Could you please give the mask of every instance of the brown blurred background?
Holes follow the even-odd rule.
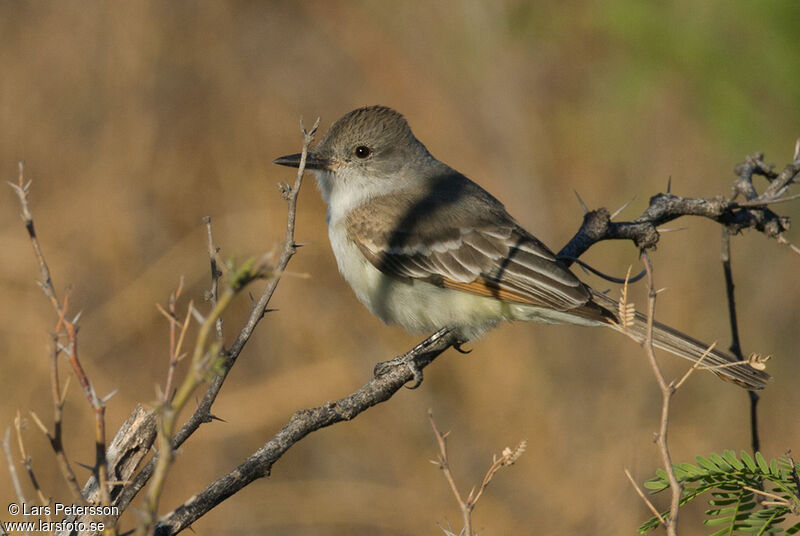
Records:
[[[343,113],[362,105],[383,103],[402,111],[430,151],[491,190],[525,226],[557,250],[579,226],[582,214],[573,189],[592,207],[616,208],[636,196],[622,218],[634,218],[671,177],[673,193],[697,197],[729,193],[733,166],[755,150],[782,168],[800,134],[800,3],[788,0],[759,5],[744,1],[471,2],[151,2],[145,2],[3,2],[0,6],[0,165],[4,180],[16,180],[16,162],[24,158],[38,231],[59,291],[71,285],[73,311],[83,310],[80,339],[84,365],[101,394],[120,389],[107,408],[110,435],[139,401],[152,403],[166,373],[168,330],[154,303],[164,304],[182,274],[187,278],[185,297],[200,302],[210,279],[201,216],[210,215],[223,256],[241,259],[274,249],[283,235],[286,210],[275,183],[292,179],[292,171],[271,165],[273,158],[300,149],[299,119],[321,118],[322,132]],[[630,534],[649,514],[622,474],[626,467],[642,482],[660,463],[653,441],[661,398],[641,348],[611,331],[507,324],[472,345],[469,357],[449,352],[428,369],[421,389],[403,392],[354,420],[310,435],[277,462],[271,478],[255,482],[194,525],[198,534],[441,534],[436,522],[461,527],[456,504],[433,459],[437,448],[425,414],[432,407],[440,427],[449,431],[454,473],[464,492],[481,478],[493,455],[527,437],[529,449],[516,466],[496,476],[473,516],[480,534]],[[371,318],[339,276],[327,240],[323,204],[309,179],[300,196],[297,240],[307,244],[290,264],[290,272],[276,292],[273,313],[261,324],[230,377],[213,411],[228,422],[204,426],[181,450],[161,505],[166,512],[233,467],[277,431],[294,411],[346,395],[368,379],[374,363],[406,350],[420,339]],[[744,350],[776,354],[769,368],[776,379],[761,399],[762,450],[770,457],[800,446],[797,346],[798,255],[752,232],[732,242]],[[0,431],[31,410],[51,423],[47,347],[55,316],[36,285],[37,269],[10,187],[0,193],[2,389]],[[687,218],[670,226],[688,229],[664,235],[654,256],[657,284],[670,289],[659,298],[658,318],[727,348],[729,334],[716,224]],[[670,440],[676,462],[728,448],[749,449],[746,393],[705,373],[694,376],[675,398]],[[93,461],[91,420],[85,399],[73,381],[66,406],[67,452],[76,463]],[[24,436],[43,486],[55,499],[69,499],[45,439],[31,424]],[[584,257],[598,268],[617,275],[638,261],[632,244],[602,243]],[[242,296],[225,317],[229,342],[249,307]],[[682,518],[682,534],[705,534],[699,506]],[[0,464],[0,502],[14,500],[5,463]],[[665,356],[663,364],[670,377],[683,373],[687,364]],[[778,212],[800,219],[798,203],[777,206]],[[580,274],[593,285],[607,289],[611,284]]]

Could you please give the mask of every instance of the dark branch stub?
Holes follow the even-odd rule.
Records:
[[[795,161],[787,165],[779,175],[763,162],[763,154],[757,153],[747,157],[746,161],[736,166],[732,197],[729,201],[722,196],[710,198],[697,198],[683,197],[668,193],[659,193],[650,198],[649,205],[637,219],[627,222],[613,222],[607,209],[601,208],[585,214],[583,224],[570,241],[557,255],[567,265],[571,264],[570,258],[578,258],[594,244],[602,240],[625,239],[633,241],[639,249],[655,248],[659,238],[658,226],[683,216],[701,216],[712,220],[726,227],[730,233],[736,234],[746,229],[754,229],[771,238],[778,238],[790,228],[790,218],[777,214],[766,206],[789,198],[783,197],[790,185],[797,182],[800,174],[800,162]],[[765,176],[770,182],[762,194],[758,194],[753,183],[753,175]],[[746,198],[746,203],[738,203],[734,200],[740,195]]]

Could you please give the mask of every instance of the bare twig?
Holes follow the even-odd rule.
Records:
[[[206,226],[207,234],[207,243],[210,262],[211,276],[211,287],[208,293],[208,300],[211,305],[212,309],[216,306],[218,295],[219,279],[223,273],[218,269],[217,260],[217,254],[220,250],[214,244],[212,230],[211,217],[206,215],[203,219]],[[223,318],[218,318],[215,326],[217,341],[222,346],[223,336]]]
[[[792,243],[787,240],[783,235],[779,235],[777,238],[778,243],[782,245],[784,245],[788,247],[795,253],[799,255],[800,255],[800,247],[799,247]]]
[[[558,252],[558,258],[567,265],[571,263],[570,259],[578,258],[596,242],[611,239],[631,239],[640,249],[654,247],[659,238],[659,226],[682,216],[701,216],[720,223],[733,233],[738,233],[745,229],[754,229],[771,238],[779,239],[789,226],[789,217],[780,216],[766,206],[794,197],[784,195],[790,185],[797,182],[800,175],[800,163],[796,159],[779,174],[775,173],[763,161],[763,154],[756,153],[735,167],[737,176],[734,182],[734,195],[743,195],[747,201],[736,203],[735,197],[693,198],[677,196],[670,193],[656,195],[651,198],[648,206],[637,219],[627,222],[613,222],[609,211],[604,208],[586,212],[582,226],[569,242]],[[753,175],[763,175],[772,181],[762,194],[758,195],[752,182]]]
[[[750,491],[756,494],[766,498],[772,499],[772,501],[761,503],[768,505],[780,505],[785,507],[791,510],[796,510],[795,506],[793,502],[781,496],[748,486],[742,486],[743,489]]]
[[[677,536],[677,531],[680,500],[683,489],[675,474],[668,445],[668,434],[670,403],[671,398],[675,391],[674,383],[667,383],[659,366],[655,354],[653,344],[653,328],[656,298],[657,294],[654,284],[652,264],[648,255],[643,251],[642,256],[648,276],[648,300],[647,331],[644,346],[652,369],[662,394],[662,404],[659,431],[655,438],[670,485],[671,495],[670,515],[664,525],[669,536]]]
[[[642,248],[653,246],[658,239],[658,225],[684,215],[700,215],[721,223],[734,232],[751,227],[771,237],[781,238],[790,221],[767,209],[766,205],[780,201],[787,189],[796,179],[800,165],[798,158],[779,175],[763,163],[763,155],[755,155],[737,169],[736,192],[748,200],[738,205],[721,197],[710,199],[683,198],[669,194],[653,196],[647,210],[633,222],[611,222],[611,216],[603,209],[587,213],[582,228],[559,255],[567,264],[599,240],[624,238],[632,240]],[[315,430],[356,416],[370,407],[388,399],[412,376],[408,367],[396,366],[384,371],[357,391],[335,403],[296,413],[284,429],[264,445],[234,471],[212,483],[203,491],[163,518],[158,531],[168,533],[180,530],[253,480],[265,476],[278,458],[296,442]],[[248,320],[228,351],[222,350],[221,325],[213,314],[203,320],[211,320],[216,328],[217,344],[203,351],[202,364],[209,365],[220,355],[219,367],[196,411],[178,432],[174,433],[177,410],[161,428],[165,442],[159,450],[161,455],[152,459],[117,498],[117,504],[124,510],[161,464],[168,466],[173,450],[183,443],[201,424],[211,420],[211,408],[228,373],[262,317],[286,267],[298,247],[294,239],[296,206],[308,149],[318,126],[318,120],[310,131],[303,130],[304,140],[301,160],[294,186],[282,185],[282,193],[288,204],[287,227],[281,254],[273,273],[259,299],[253,306]],[[96,414],[97,460],[95,470],[100,483],[98,491],[104,504],[109,500],[104,450],[104,401],[97,397],[77,358],[76,321],[66,319],[67,300],[61,305],[58,300],[34,230],[27,199],[30,183],[25,184],[21,165],[18,185],[12,185],[20,197],[23,218],[39,262],[43,289],[59,315],[59,330],[66,332],[68,343],[64,349],[75,373]],[[435,334],[407,354],[421,369],[458,340],[454,334],[445,329]],[[669,390],[662,408],[662,436],[667,463],[666,435],[668,420],[668,400],[675,389],[674,384],[666,384],[653,355],[652,360],[662,391]],[[751,180],[753,175],[762,175],[770,179],[770,187],[759,197]],[[655,304],[655,292],[651,281],[651,313],[648,331],[648,353],[652,355],[652,314]],[[209,253],[212,260],[212,287],[216,276],[213,243],[209,224]],[[185,392],[180,388],[175,398],[181,404],[185,403]],[[154,491],[155,501],[151,501],[153,516],[160,492]],[[669,522],[677,524],[677,509]],[[673,494],[680,492],[677,485],[673,485]],[[671,464],[665,463],[667,471],[671,472]],[[649,278],[653,274],[648,260]],[[211,308],[217,310],[219,302]]]
[[[188,372],[186,376],[173,397],[163,403],[160,409],[159,453],[147,497],[148,514],[145,522],[141,529],[145,532],[155,523],[158,505],[168,470],[174,457],[173,453],[172,440],[177,418],[195,391],[222,362],[220,355],[221,348],[218,341],[208,344],[209,336],[218,319],[233,300],[251,281],[264,275],[266,267],[249,261],[233,273],[231,280],[219,297],[216,305],[200,327]]]
[[[11,451],[10,440],[11,428],[7,427],[3,438],[2,447],[5,453],[7,465],[9,470],[9,475],[13,485],[17,500],[20,505],[23,505],[27,503],[20,480],[19,478]]]
[[[635,481],[628,469],[625,469],[624,471],[626,475],[634,489],[651,512],[659,521],[662,525],[666,526],[666,521],[660,513],[655,507],[649,499],[644,493]]]
[[[433,418],[432,410],[429,410],[428,414],[429,420],[437,441],[439,451],[436,462],[443,473],[459,506],[462,515],[463,529],[463,533],[467,536],[472,536],[471,510],[465,500],[461,496],[450,469],[448,456],[446,439],[449,433],[441,433],[438,428]]]
[[[685,382],[693,372],[699,368],[713,369],[718,367],[701,367],[703,361],[710,353],[715,347],[717,343],[716,341],[708,347],[700,357],[685,373],[678,382],[674,384],[674,390],[677,391]]]
[[[21,207],[21,216],[29,236],[39,266],[41,278],[39,285],[55,310],[60,312],[60,306],[51,277],[49,268],[45,260],[35,229],[32,213],[30,210],[28,197],[32,181],[25,181],[24,174],[24,161],[18,161],[18,180],[17,184],[9,183],[10,185],[18,195]]]
[[[120,427],[115,436],[108,446],[106,455],[109,469],[109,492],[112,500],[112,504],[116,505],[121,492],[129,482],[132,476],[145,456],[149,453],[156,436],[156,413],[145,409],[142,405],[138,405],[133,411],[129,417]],[[91,477],[85,486],[82,493],[91,504],[96,504],[99,498],[99,490],[96,478]],[[124,509],[119,506],[115,513],[105,518],[107,527],[112,526]],[[92,520],[90,513],[76,518],[76,521],[88,522]],[[73,534],[68,530],[63,530],[57,536],[65,536]]]
[[[28,199],[31,182],[24,179],[24,164],[19,162],[18,184],[10,184],[19,197],[23,221],[27,230],[40,270],[41,277],[40,286],[51,304],[58,317],[56,336],[63,331],[67,337],[68,343],[66,350],[68,360],[95,415],[95,464],[94,471],[100,483],[100,499],[102,505],[108,505],[109,501],[106,484],[107,472],[105,453],[105,400],[98,397],[78,358],[77,321],[80,314],[70,320],[67,316],[69,297],[67,292],[62,304],[59,300],[52,281],[51,274],[35,231],[34,222]],[[60,427],[60,414],[63,403],[58,393],[57,369],[52,374],[55,379],[53,386],[54,400],[56,404],[57,423]],[[52,436],[48,435],[53,445],[53,438],[57,438],[59,444],[53,446],[64,452],[60,442],[60,429]],[[69,482],[71,477],[69,469],[65,474]],[[76,483],[71,488],[74,492],[77,487]],[[62,464],[62,471],[69,466]]]
[[[389,399],[414,377],[410,368],[401,364],[384,368],[383,374],[373,378],[358,390],[343,398],[312,409],[297,411],[279,432],[232,471],[208,485],[204,490],[194,495],[180,507],[161,517],[156,531],[158,535],[174,534],[182,530],[220,503],[254,481],[269,475],[272,465],[293,445],[312,432],[339,422],[351,420],[371,407]],[[415,366],[421,369],[458,341],[456,334],[448,329],[442,329],[404,355],[405,360],[413,360]]]
[[[58,370],[58,358],[60,353],[57,332],[52,337],[52,348],[50,356],[50,365],[51,393],[53,401],[53,430],[51,434],[34,413],[32,416],[48,439],[55,455],[60,469],[74,500],[81,502],[84,500],[79,485],[64,448],[62,437],[63,426],[62,428],[63,407],[69,383],[69,376],[62,391],[61,389]]]
[[[721,238],[721,260],[725,279],[731,337],[730,352],[740,361],[745,361],[740,341],[735,296],[735,287],[732,272],[730,240],[731,233],[729,229],[723,227]],[[760,396],[754,391],[748,391],[750,406],[750,415],[751,448],[754,453],[760,451],[760,441],[758,429],[758,416],[757,409]]]
[[[440,467],[460,507],[464,527],[461,533],[467,536],[473,536],[471,515],[478,501],[496,473],[503,467],[513,465],[519,457],[523,454],[527,447],[527,443],[524,439],[513,449],[506,447],[500,457],[493,456],[493,462],[487,471],[480,485],[477,490],[473,487],[466,499],[463,499],[455,483],[449,464],[446,439],[449,433],[441,433],[433,418],[433,414],[430,409],[428,413],[429,421],[436,437],[439,450],[437,460],[432,462]]]
[[[281,189],[288,206],[286,231],[282,249],[279,259],[272,271],[272,275],[259,298],[252,308],[248,319],[230,348],[224,354],[225,358],[216,375],[212,379],[208,388],[194,413],[174,436],[171,443],[173,449],[177,448],[203,424],[212,421],[211,408],[231,368],[267,310],[269,302],[289,262],[297,250],[294,237],[297,204],[308,150],[315,136],[319,123],[319,117],[309,131],[301,124],[303,135],[303,143],[301,160],[294,185],[290,187],[283,185]],[[118,501],[120,508],[124,510],[152,476],[157,461],[155,457],[139,472],[132,482],[122,493]]]
[[[49,504],[49,500],[45,496],[40,486],[35,474],[31,457],[28,454],[25,447],[22,435],[22,430],[24,426],[23,419],[18,411],[14,421],[14,425],[16,433],[18,446],[20,453],[21,460],[25,468],[32,486],[37,495],[40,504],[45,505]]]
[[[193,307],[193,300],[188,303],[186,315],[182,324],[177,319],[176,305],[182,291],[184,283],[184,279],[181,275],[178,286],[175,291],[171,294],[168,303],[168,311],[163,309],[159,304],[155,304],[158,309],[167,319],[170,325],[169,356],[169,361],[167,377],[164,390],[161,394],[161,401],[166,402],[171,399],[172,393],[175,369],[183,356],[181,351],[191,316],[191,311]],[[180,331],[177,330],[180,325]]]

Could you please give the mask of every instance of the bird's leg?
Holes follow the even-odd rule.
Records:
[[[430,362],[434,357],[443,351],[446,347],[436,350],[432,357],[424,361],[422,366],[416,360],[422,356],[431,353],[431,346],[451,330],[448,328],[443,328],[438,331],[406,353],[388,361],[376,364],[373,373],[376,378],[387,373],[393,368],[400,365],[407,367],[413,376],[413,380],[406,387],[410,389],[416,389],[423,382],[423,376],[422,367]],[[458,345],[453,344],[457,349],[461,344],[460,342]]]
[[[413,379],[411,384],[405,386],[409,389],[416,389],[423,381],[423,371],[415,361],[416,353],[423,349],[427,341],[423,341],[413,349],[405,354],[396,357],[388,361],[380,362],[375,365],[373,373],[374,377],[378,377],[390,372],[388,371],[396,366],[405,365],[413,375]]]

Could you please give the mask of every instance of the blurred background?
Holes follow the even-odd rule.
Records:
[[[690,196],[729,194],[734,165],[758,150],[781,169],[790,159],[800,131],[800,4],[794,1],[556,2],[200,1],[142,2],[3,2],[0,6],[0,171],[4,180],[16,181],[18,160],[25,159],[37,229],[59,292],[72,288],[71,310],[82,310],[80,342],[84,366],[101,394],[119,390],[108,406],[109,438],[138,402],[152,403],[167,370],[168,324],[156,310],[185,275],[184,299],[202,303],[210,275],[202,216],[211,215],[222,257],[242,259],[276,249],[284,233],[286,209],[275,184],[293,179],[293,171],[270,164],[275,157],[300,150],[299,120],[321,119],[321,134],[342,114],[361,105],[384,104],[400,110],[432,153],[494,192],[521,223],[558,250],[582,222],[576,190],[590,207],[616,208],[636,197],[619,218],[634,219],[671,176],[673,193]],[[228,500],[194,525],[197,534],[442,534],[436,523],[461,528],[457,504],[435,464],[436,444],[425,415],[429,407],[449,439],[454,476],[464,493],[481,479],[494,454],[527,438],[529,450],[514,467],[497,475],[473,515],[480,534],[631,534],[649,514],[623,475],[626,467],[642,482],[661,464],[652,439],[658,425],[660,394],[641,348],[614,332],[565,326],[505,325],[470,345],[471,355],[448,352],[426,370],[425,383],[350,421],[313,434],[290,450],[265,478]],[[304,246],[292,261],[271,307],[232,372],[213,411],[227,422],[206,425],[183,447],[169,479],[161,509],[167,512],[239,463],[284,425],[293,411],[347,395],[368,380],[375,362],[392,358],[422,339],[370,317],[339,275],[327,239],[324,207],[310,177],[301,191],[296,236]],[[775,376],[760,406],[762,449],[769,458],[800,447],[798,421],[798,255],[754,232],[733,239],[733,263],[744,350],[776,355],[767,369]],[[35,283],[38,272],[12,190],[0,189],[1,294],[0,431],[31,411],[52,423],[47,348],[56,317]],[[717,225],[696,218],[670,224],[685,230],[664,235],[654,256],[660,320],[727,348],[730,341]],[[670,438],[675,461],[692,461],[695,455],[750,447],[747,393],[703,372],[692,377],[674,399]],[[74,380],[65,407],[66,451],[74,462],[93,462],[92,418]],[[64,502],[69,498],[46,440],[30,421],[23,435],[45,492]],[[605,242],[585,254],[586,262],[621,277],[629,265],[641,270],[633,244]],[[243,295],[226,314],[226,339],[231,342],[250,306]],[[702,534],[702,504],[681,517],[681,534]],[[14,500],[5,462],[0,467],[0,502]],[[667,377],[682,375],[688,364],[664,355]],[[777,205],[777,212],[800,219],[800,203]],[[598,289],[617,287],[584,274],[578,274]],[[641,283],[633,300],[644,305]]]

